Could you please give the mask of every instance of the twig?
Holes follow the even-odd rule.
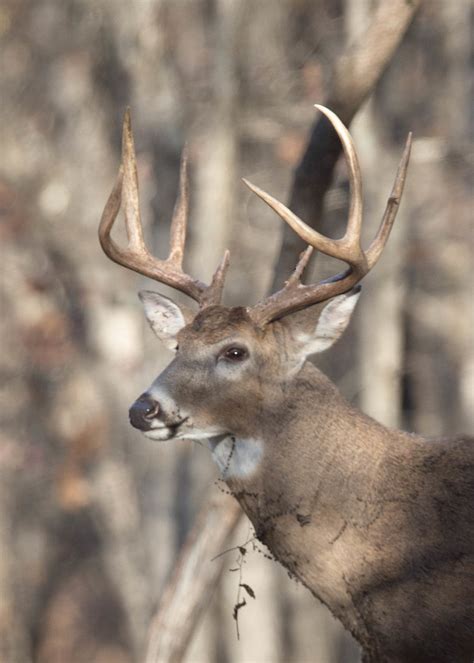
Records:
[[[210,560],[214,561],[226,554],[233,551],[238,550],[241,552],[241,549],[246,547],[249,543],[253,543],[256,539],[256,535],[255,535],[250,538],[243,544],[237,545],[227,549],[221,552]]]

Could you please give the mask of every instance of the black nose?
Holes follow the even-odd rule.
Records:
[[[159,404],[146,393],[140,396],[133,404],[129,410],[129,416],[130,422],[134,427],[143,431],[151,430],[151,422],[159,414]]]

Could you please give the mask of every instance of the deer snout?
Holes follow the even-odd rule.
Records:
[[[153,419],[156,418],[160,410],[159,404],[148,393],[143,393],[132,405],[129,410],[129,417],[131,425],[136,428],[143,431],[147,431],[151,429]]]

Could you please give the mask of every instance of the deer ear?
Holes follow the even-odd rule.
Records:
[[[151,327],[155,334],[164,344],[169,349],[175,351],[177,347],[177,334],[187,323],[193,316],[192,312],[187,309],[180,307],[167,297],[152,291],[148,291],[144,290],[139,292],[139,297],[144,307],[145,315]]]
[[[360,294],[361,287],[357,287],[346,293],[335,297],[323,305],[319,304],[289,316],[290,332],[292,341],[296,346],[298,355],[306,357],[310,355],[324,351],[333,345],[340,337],[347,327]]]
[[[360,287],[352,290],[347,293],[338,296],[329,301],[322,310],[313,329],[301,333],[300,343],[303,340],[303,350],[306,356],[324,351],[333,345],[342,335],[348,325],[360,295]]]

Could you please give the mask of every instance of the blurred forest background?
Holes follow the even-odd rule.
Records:
[[[153,443],[128,426],[127,408],[170,359],[145,324],[136,291],[154,285],[108,261],[97,241],[98,222],[119,164],[121,123],[125,106],[131,105],[138,158],[142,212],[150,243],[162,257],[177,187],[179,157],[185,139],[190,147],[192,187],[187,271],[206,280],[227,246],[232,254],[225,299],[228,304],[253,303],[269,288],[283,224],[240,184],[243,175],[285,202],[293,169],[301,155],[316,114],[312,104],[324,101],[332,66],[344,47],[365,28],[375,5],[369,0],[135,0],[3,0],[0,9],[1,60],[0,183],[2,287],[1,311],[0,572],[0,659],[2,663],[130,663],[142,661],[150,620],[178,552],[198,510],[218,477],[207,451],[186,442]],[[472,167],[472,6],[469,0],[434,0],[424,3],[376,90],[352,124],[365,184],[367,237],[378,225],[408,130],[414,131],[414,144],[403,206],[381,263],[367,279],[350,334],[321,363],[349,399],[382,422],[431,436],[472,430],[474,413]],[[239,615],[241,638],[237,641],[232,613],[237,589],[232,553],[226,558],[223,575],[184,659],[201,663],[329,663],[358,661],[358,650],[321,605],[261,553],[248,552],[243,579],[257,594]],[[343,165],[325,201],[328,227],[344,220],[348,195]],[[249,522],[243,522],[234,536],[237,543],[248,539]],[[324,261],[317,260],[316,271],[328,269]]]

